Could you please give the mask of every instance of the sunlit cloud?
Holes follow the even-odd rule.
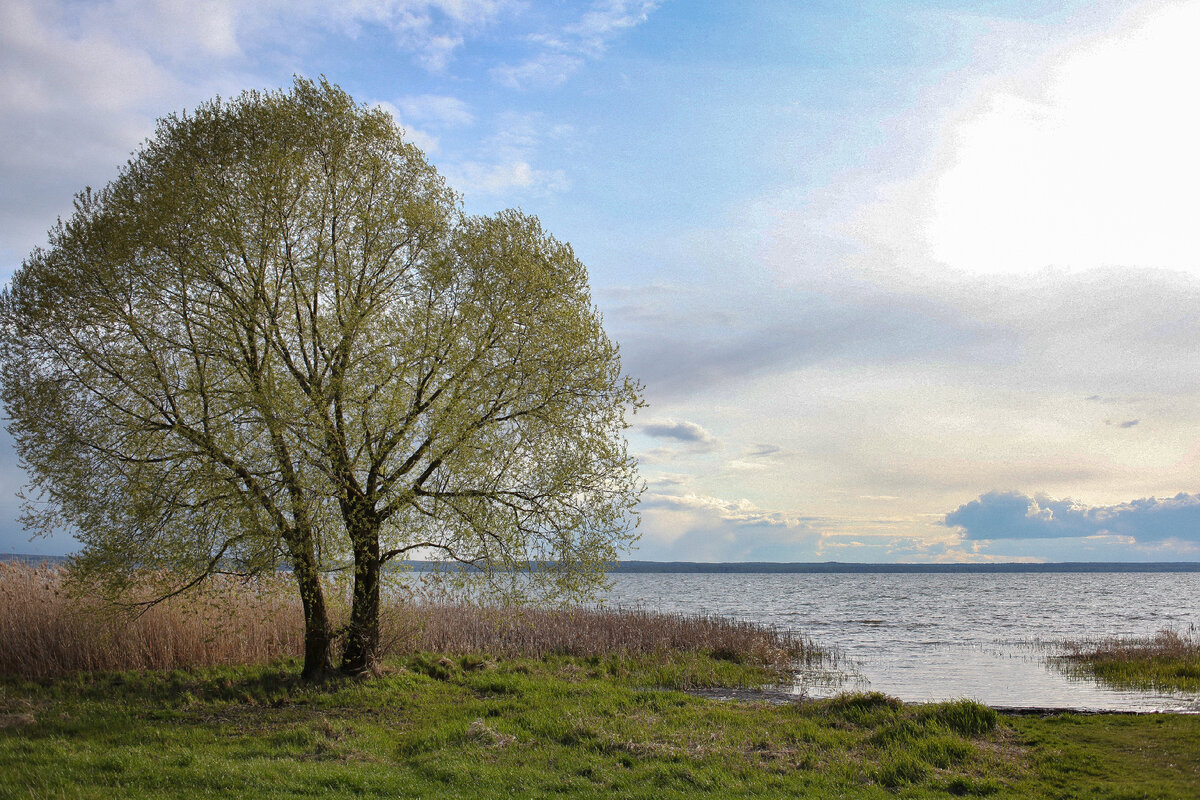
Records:
[[[1184,2],[1158,8],[1118,33],[1086,44],[1062,58],[1048,71],[1042,89],[997,91],[952,131],[946,168],[934,181],[931,218],[926,233],[932,257],[945,264],[975,274],[1025,273],[1046,268],[1081,269],[1108,266],[1142,266],[1200,273],[1200,190],[1200,107],[1195,102],[1195,76],[1200,73],[1200,4]]]
[[[657,560],[721,561],[757,560],[762,561],[789,561],[810,559],[815,555],[821,528],[830,521],[821,518],[762,508],[746,499],[729,500],[699,493],[654,493],[644,496],[640,509],[642,517],[642,538],[633,557]]]
[[[667,509],[684,512],[708,515],[724,521],[740,524],[792,527],[804,527],[820,520],[815,517],[793,514],[782,511],[762,509],[747,499],[728,500],[707,495],[691,494],[649,494],[643,497],[642,508],[646,510]]]

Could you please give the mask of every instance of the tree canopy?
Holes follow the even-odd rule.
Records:
[[[51,231],[48,246],[31,253],[0,297],[0,378],[12,433],[29,478],[25,520],[34,529],[70,527],[84,544],[78,567],[120,592],[150,574],[169,576],[154,596],[179,591],[217,571],[251,574],[286,564],[293,570],[306,611],[306,675],[331,668],[334,636],[327,614],[321,573],[345,562],[354,564],[353,608],[344,642],[343,669],[368,669],[377,654],[381,569],[390,559],[414,556],[471,565],[476,578],[560,596],[584,596],[603,579],[603,567],[633,541],[640,482],[625,442],[626,415],[641,404],[640,386],[622,373],[618,352],[590,298],[586,271],[569,246],[547,235],[536,218],[511,210],[484,217],[465,216],[454,193],[384,111],[358,104],[336,85],[297,79],[289,92],[249,93],[160,120],[156,133],[103,189],[79,194],[74,214]]]

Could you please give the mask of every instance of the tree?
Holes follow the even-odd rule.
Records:
[[[333,638],[320,574],[349,560],[354,566],[353,600],[341,667],[350,672],[371,668],[379,648],[380,585],[387,561],[416,555],[469,566],[458,575],[529,592],[578,597],[602,581],[604,565],[630,543],[640,482],[624,441],[625,414],[641,404],[640,387],[621,373],[619,356],[591,302],[584,265],[532,217],[512,211],[480,218],[463,216],[453,193],[383,111],[360,105],[330,83],[297,79],[290,92],[250,93],[160,121],[156,134],[103,190],[79,194],[74,215],[51,231],[49,246],[31,253],[0,298],[0,379],[17,447],[31,479],[25,521],[36,528],[70,525],[84,543],[79,568],[119,592],[157,567],[172,578],[154,597],[184,590],[216,572],[255,573],[289,563],[305,608],[305,676],[330,669]]]

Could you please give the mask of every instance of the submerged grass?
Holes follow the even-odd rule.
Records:
[[[1063,653],[1052,657],[1052,661],[1069,674],[1090,676],[1113,687],[1143,690],[1193,692],[1200,691],[1200,639],[1194,634],[1186,635],[1164,629],[1149,638],[1112,638],[1093,641],[1069,642],[1062,645]]]

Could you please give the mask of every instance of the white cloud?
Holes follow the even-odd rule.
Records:
[[[545,53],[516,65],[500,65],[491,69],[490,73],[495,81],[511,89],[543,88],[553,88],[565,82],[570,75],[584,63],[581,57],[560,53]]]
[[[660,4],[659,0],[600,0],[574,24],[566,27],[566,32],[577,38],[580,47],[591,54],[598,55],[603,52],[611,38],[644,22],[648,17]]]
[[[94,110],[127,110],[136,107],[148,98],[160,96],[175,85],[168,74],[143,52],[124,47],[106,31],[89,29],[71,31],[55,13],[40,13],[33,3],[12,2],[0,6],[0,105],[6,116],[17,114],[31,115],[81,107]]]
[[[272,0],[265,5],[257,5],[256,12],[268,11],[267,18],[291,17],[332,27],[351,37],[357,36],[364,25],[380,25],[390,30],[401,48],[412,53],[417,63],[433,73],[443,71],[467,38],[493,22],[506,12],[521,6],[512,0],[354,0],[333,3],[311,0],[296,3],[289,0]]]
[[[539,151],[547,140],[561,140],[574,134],[571,126],[547,124],[544,114],[505,112],[498,115],[493,124],[495,132],[483,141],[477,158],[446,164],[441,169],[449,183],[469,198],[516,196],[521,197],[542,197],[569,189],[571,182],[563,169],[541,169],[533,166]]]
[[[456,128],[469,126],[475,122],[475,118],[466,102],[452,96],[428,94],[401,97],[395,100],[393,105],[399,116],[406,120],[411,120],[442,128]]]
[[[597,58],[604,54],[613,38],[645,21],[649,15],[659,4],[659,0],[598,0],[575,22],[564,26],[557,32],[536,34],[527,38],[529,42],[540,48],[536,54],[516,64],[499,65],[491,70],[492,77],[499,83],[513,89],[552,88],[562,84],[589,59]]]
[[[69,212],[72,196],[87,183],[102,185],[135,144],[153,131],[151,107],[160,107],[179,90],[179,82],[146,52],[125,46],[108,31],[68,24],[59,9],[20,1],[0,4],[0,142],[0,234],[5,268],[25,254],[44,234],[56,215]]]
[[[520,160],[500,164],[469,161],[449,166],[442,170],[448,177],[449,184],[465,194],[472,196],[499,196],[519,191],[525,194],[543,195],[566,190],[571,185],[563,170],[537,170],[526,161]]]
[[[1112,36],[1083,45],[1050,68],[1041,92],[998,91],[952,132],[946,167],[934,181],[930,222],[926,233],[931,254],[942,263],[973,273],[1022,273],[1051,266],[1074,269],[1116,265],[1167,268],[1200,274],[1200,144],[1200,107],[1195,102],[1195,78],[1200,72],[1200,3],[1178,3],[1160,8]]]
[[[727,561],[746,560],[780,561],[805,560],[813,554],[821,520],[783,512],[763,509],[744,499],[730,501],[708,495],[689,493],[685,494],[647,493],[640,504],[642,538],[634,557],[661,560]]]
[[[708,495],[690,494],[645,494],[640,507],[643,511],[652,510],[664,510],[710,518],[742,525],[763,525],[789,528],[802,527],[807,528],[814,522],[814,518],[786,512],[761,509],[748,499],[726,500]]]
[[[745,449],[739,458],[728,461],[723,467],[727,470],[732,470],[736,472],[774,472],[780,470],[781,466],[779,461],[785,454],[780,446],[772,444],[757,444],[752,447]]]
[[[833,558],[850,561],[928,560],[941,557],[961,542],[958,534],[944,528],[927,536],[902,533],[909,518],[845,519],[766,509],[747,499],[729,500],[701,493],[647,493],[640,504],[642,538],[634,557],[661,560],[717,561],[809,561]],[[951,560],[967,560],[966,556],[956,551]]]
[[[508,0],[355,0],[351,2],[202,0],[186,4],[165,0],[105,0],[88,4],[52,0],[10,0],[0,4],[0,165],[0,261],[9,268],[42,239],[54,217],[69,213],[72,196],[85,185],[103,185],[138,144],[153,132],[155,118],[218,94],[230,94],[264,82],[254,71],[264,51],[276,62],[290,60],[328,33],[355,38],[368,26],[382,27],[393,34],[397,48],[431,69],[440,69],[464,41],[520,5]],[[471,123],[467,106],[447,96],[401,98],[389,107],[403,124],[423,105],[418,125],[409,128],[410,139],[425,150],[436,151],[439,139],[427,130]],[[566,185],[563,173],[534,169],[511,158],[508,167],[477,176],[480,186],[521,185],[551,191]]]
[[[171,61],[181,61],[196,57],[225,59],[240,55],[241,48],[238,42],[239,17],[243,13],[238,4],[227,0],[199,0],[182,4],[171,0],[111,0],[88,6],[79,11],[81,26],[93,30],[104,30],[128,43],[134,43]],[[75,10],[64,7],[64,14]]]

